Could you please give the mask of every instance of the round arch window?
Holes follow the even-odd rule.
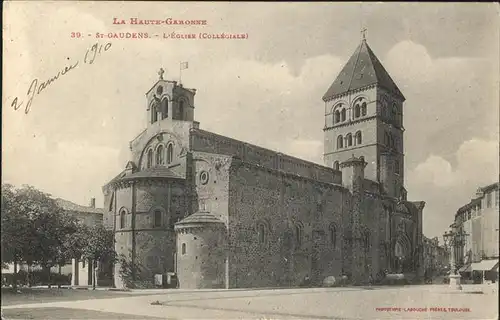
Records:
[[[204,185],[208,183],[209,179],[209,175],[207,171],[202,171],[200,174],[200,182]]]

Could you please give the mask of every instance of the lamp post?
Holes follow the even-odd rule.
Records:
[[[455,223],[450,226],[451,230],[443,234],[443,238],[445,246],[449,245],[450,251],[450,276],[449,274],[450,283],[449,284],[450,288],[457,290],[462,290],[460,282],[461,275],[457,273],[456,264],[455,249],[463,245],[465,238],[468,235],[462,230],[458,230],[458,226]]]

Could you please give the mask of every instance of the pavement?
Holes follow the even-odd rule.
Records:
[[[393,287],[365,287],[288,289],[240,290],[192,290],[170,289],[132,290],[113,298],[91,299],[73,301],[21,304],[1,307],[5,312],[9,309],[69,308],[130,315],[136,317],[153,317],[165,319],[380,319],[498,319],[498,290],[496,285],[463,285],[463,291],[450,291],[447,285],[432,285]]]

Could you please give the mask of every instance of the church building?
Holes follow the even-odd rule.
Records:
[[[321,284],[325,277],[347,275],[353,284],[363,284],[385,271],[423,276],[422,214],[425,203],[421,201],[408,201],[404,181],[404,146],[403,105],[405,98],[364,39],[322,98],[324,110],[320,107],[320,96],[317,111],[325,113],[325,123],[317,126],[324,131],[324,164],[320,165],[204,130],[195,119],[195,89],[190,89],[175,81],[165,80],[161,69],[159,79],[146,94],[145,110],[148,114],[147,128],[130,142],[130,160],[122,172],[104,186],[105,206],[104,223],[115,232],[115,250],[122,258],[114,267],[114,286],[121,288],[136,282],[154,282],[154,274],[177,273],[181,288],[233,288],[298,286],[307,275],[314,284]],[[125,266],[137,266],[138,270],[127,274]]]

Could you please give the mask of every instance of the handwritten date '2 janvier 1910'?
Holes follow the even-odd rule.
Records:
[[[25,107],[25,114],[29,113],[35,97],[35,95],[39,95],[41,93],[53,83],[57,81],[60,77],[67,74],[78,67],[80,60],[78,60],[74,63],[66,66],[62,69],[58,71],[56,75],[43,82],[39,82],[38,78],[33,79],[27,91],[26,95],[27,101]],[[94,43],[89,49],[87,49],[83,59],[83,64],[93,64],[97,57],[104,52],[106,52],[110,49],[112,45],[111,43],[106,43],[104,46],[98,43]],[[18,96],[16,97],[11,104],[11,105],[16,111],[24,105],[24,100],[20,101]],[[71,58],[66,58],[69,60]]]

